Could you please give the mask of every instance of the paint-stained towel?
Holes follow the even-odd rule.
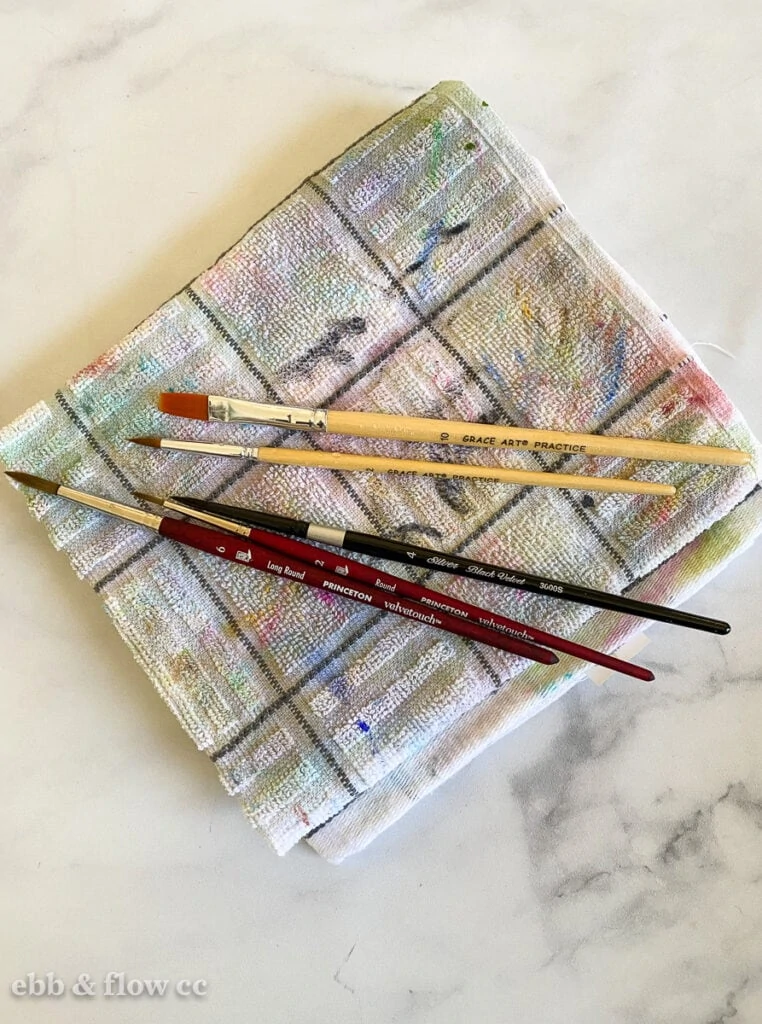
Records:
[[[0,433],[0,453],[7,465],[130,502],[132,489],[203,496],[423,543],[526,570],[659,602],[681,602],[746,546],[760,529],[759,452],[742,419],[666,318],[580,228],[537,163],[524,152],[487,106],[463,84],[443,83],[380,126],[303,184],[206,271],[114,348]],[[555,667],[537,666],[425,627],[181,548],[144,530],[47,496],[27,493],[31,510],[102,599],[119,632],[199,749],[215,762],[224,785],[279,853],[305,837],[332,860],[356,850],[490,742],[558,698],[579,679],[580,664],[566,657]],[[156,412],[157,392],[173,390],[240,395],[259,400],[649,437],[736,447],[755,452],[755,468],[734,469],[593,459],[571,454],[455,449],[176,420]],[[512,487],[485,482],[347,474],[164,453],[125,444],[125,437],[152,434],[443,459],[653,479],[676,484],[674,500]],[[438,588],[597,647],[614,650],[645,623],[580,606],[399,567]]]

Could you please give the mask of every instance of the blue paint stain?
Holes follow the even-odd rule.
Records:
[[[157,360],[153,358],[142,355],[139,360],[139,370],[142,374],[147,375],[160,372],[161,368]]]
[[[613,364],[610,371],[605,376],[605,380],[608,386],[604,401],[604,407],[608,407],[617,395],[625,362],[626,342],[626,332],[623,326],[619,331],[614,344],[613,357]]]
[[[445,226],[445,217],[439,217],[425,232],[422,246],[415,259],[404,271],[404,276],[418,271],[422,271],[418,281],[417,287],[420,294],[425,295],[429,293],[434,284],[434,276],[430,262],[430,258],[437,246],[459,235],[468,229],[470,225],[470,220],[466,219],[452,226]]]
[[[362,720],[357,720],[356,723],[361,732],[367,735],[370,751],[375,756],[381,756],[381,752],[378,746],[370,725]]]
[[[515,356],[520,365],[525,365],[526,361],[526,356],[520,350],[516,349],[515,352]]]
[[[496,366],[485,356],[483,356],[482,361],[484,368],[487,373],[498,385],[503,386],[504,382],[500,373]]]
[[[338,677],[329,683],[329,688],[332,694],[342,701],[347,700],[349,696],[349,688],[346,679],[343,677]]]
[[[444,223],[443,218],[441,218],[428,228],[424,237],[423,245],[414,262],[407,267],[405,273],[407,274],[423,268],[433,251],[438,244]]]

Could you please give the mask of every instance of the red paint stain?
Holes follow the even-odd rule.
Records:
[[[662,406],[662,413],[666,416],[670,415],[673,412],[677,405],[677,398],[673,397],[667,402]]]

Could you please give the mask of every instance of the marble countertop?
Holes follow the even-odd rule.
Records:
[[[301,846],[280,860],[249,827],[112,630],[100,604],[49,545],[11,488],[2,488],[0,595],[2,778],[0,1005],[7,1021],[266,1021],[270,1024],[506,1021],[551,1024],[757,1024],[762,1018],[762,560],[757,546],[690,602],[694,611],[733,619],[734,633],[721,639],[654,625],[642,657],[659,675],[651,686],[620,678],[579,688],[483,756],[355,858],[336,868]],[[422,0],[373,3],[117,0],[0,1],[0,197],[1,419],[5,423],[109,346],[209,263],[301,179],[382,119],[442,78],[463,78],[488,100],[529,151],[540,158],[578,219],[672,316],[697,351],[762,436],[762,352],[761,9],[757,0],[699,7],[687,0],[518,4]],[[51,971],[71,985],[79,976],[170,980],[166,996],[13,997],[12,982]],[[207,982],[207,994],[183,996],[173,988],[180,980]]]

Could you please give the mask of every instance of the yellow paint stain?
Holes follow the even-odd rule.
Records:
[[[224,635],[229,638],[235,637],[239,629],[245,629],[251,627],[257,627],[262,623],[264,617],[261,612],[249,612],[239,617],[235,623],[225,623],[222,628]]]
[[[198,670],[198,665],[196,660],[188,650],[183,650],[174,657],[171,662],[172,675],[176,678],[182,678],[195,675]]]

